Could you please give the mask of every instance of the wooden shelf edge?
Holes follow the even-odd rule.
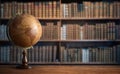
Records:
[[[120,18],[111,18],[107,17],[103,18],[79,18],[75,17],[72,17],[68,18],[61,18],[61,20],[120,20]]]
[[[37,41],[40,42],[120,42],[120,40],[39,40],[41,41]],[[0,40],[0,42],[11,42],[8,40]]]
[[[27,64],[32,65],[40,65],[38,64],[42,65],[40,64],[45,65],[120,65],[120,63],[107,63],[93,62],[84,63],[80,62],[33,62],[35,63],[30,62]],[[19,63],[0,63],[0,65],[17,65],[21,63]]]
[[[80,17],[81,18],[77,17],[79,18],[75,17],[71,17],[67,18],[36,18],[39,20],[120,20],[120,18],[111,18],[107,17],[103,18],[86,18],[82,17],[84,18]],[[11,18],[0,18],[2,20],[9,20]]]

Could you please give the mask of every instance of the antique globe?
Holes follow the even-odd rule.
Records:
[[[20,66],[20,68],[24,68],[27,69],[28,67],[27,60],[27,56],[26,58],[27,54],[26,49],[28,49],[34,45],[39,41],[42,34],[42,28],[40,23],[39,20],[37,20],[34,16],[27,14],[19,14],[21,15],[17,15],[10,20],[8,24],[7,29],[8,39],[15,45],[23,49],[23,55],[22,62],[22,66]]]
[[[22,15],[17,15],[13,18],[11,19],[8,25],[8,31],[9,39],[17,46],[25,48],[30,47],[37,43],[40,39],[42,32],[41,24],[40,23],[34,16],[27,14],[20,14]]]

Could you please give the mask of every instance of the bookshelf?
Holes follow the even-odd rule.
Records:
[[[6,26],[9,19],[17,13],[27,13],[35,16],[39,20],[42,25],[43,30],[43,34],[39,42],[35,45],[33,49],[29,49],[28,52],[28,58],[29,64],[58,64],[62,65],[66,64],[81,64],[101,64],[112,64],[116,65],[120,64],[120,37],[119,33],[120,29],[120,1],[118,0],[102,0],[98,1],[90,0],[83,0],[79,1],[75,0],[66,1],[62,0],[41,0],[43,1],[37,0],[36,1],[30,0],[25,1],[15,0],[5,0],[0,3],[0,15],[1,13],[0,20],[0,64],[20,64],[21,60],[21,55],[22,51],[18,48],[13,45],[10,41],[8,41],[6,33]]]

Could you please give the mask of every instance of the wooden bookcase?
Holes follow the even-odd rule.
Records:
[[[7,23],[12,16],[15,16],[16,13],[27,13],[35,16],[39,20],[41,24],[43,29],[43,33],[41,38],[39,42],[35,45],[33,49],[29,49],[28,52],[28,58],[29,64],[116,64],[120,64],[120,36],[119,32],[120,26],[120,1],[118,0],[103,0],[99,1],[89,0],[83,0],[79,1],[75,0],[67,0],[69,1],[61,0],[42,0],[44,1],[38,0],[29,0],[25,1],[17,0],[5,0],[0,3],[0,56],[0,64],[17,64],[21,63],[21,57],[22,59],[21,53],[22,51],[18,48],[13,45],[12,45],[10,41],[8,41],[6,33],[6,27]]]

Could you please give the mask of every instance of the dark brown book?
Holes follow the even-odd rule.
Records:
[[[56,17],[59,18],[60,16],[60,12],[61,14],[60,9],[60,2],[58,0],[56,3]]]
[[[110,18],[113,18],[113,11],[114,13],[113,8],[113,3],[110,3]]]
[[[49,2],[45,2],[45,17],[48,18],[49,16],[49,14],[48,7],[49,9],[48,5],[49,7]]]
[[[46,11],[45,6],[45,2],[42,2],[42,18],[45,18],[45,13]]]
[[[113,12],[114,10],[113,15],[115,19],[117,16],[117,2],[115,2],[117,1],[113,2]]]

